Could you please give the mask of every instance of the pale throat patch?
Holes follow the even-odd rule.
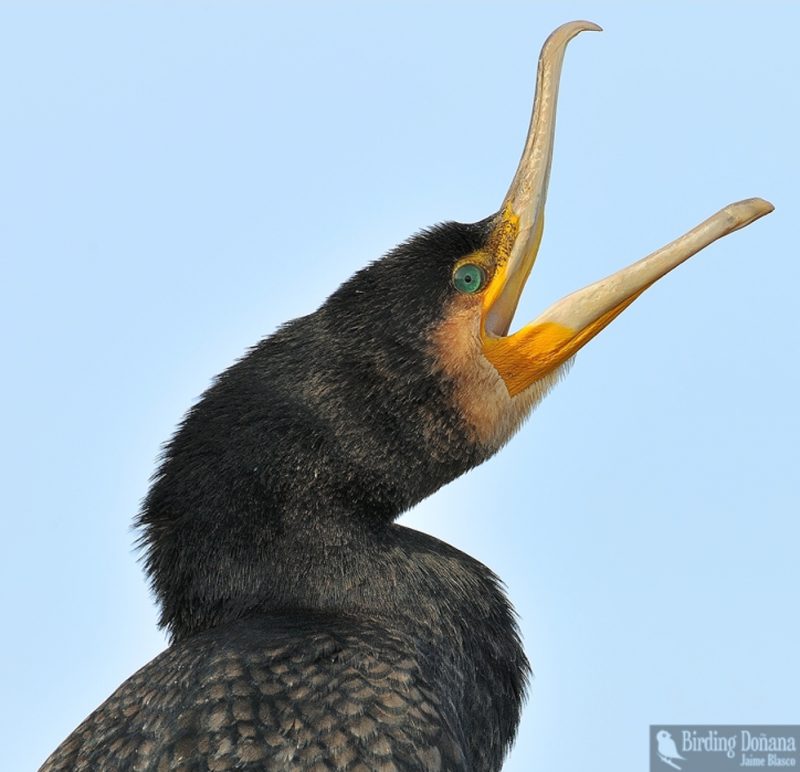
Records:
[[[473,299],[457,298],[446,312],[444,320],[435,331],[432,343],[432,351],[439,366],[455,385],[455,398],[476,440],[492,452],[503,446],[521,426],[527,416],[566,372],[570,362],[558,367],[515,396],[511,396],[505,383],[496,369],[484,356],[480,333],[480,302],[467,302]]]

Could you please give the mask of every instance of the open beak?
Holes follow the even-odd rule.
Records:
[[[536,92],[529,132],[520,162],[487,246],[493,254],[496,269],[484,294],[482,312],[482,339],[484,354],[499,372],[513,397],[564,363],[656,281],[684,261],[719,238],[747,225],[774,209],[769,202],[755,198],[731,204],[671,243],[633,264],[558,301],[532,322],[513,334],[508,333],[522,291],[535,261],[543,230],[543,216],[552,157],[559,78],[567,43],[580,32],[602,29],[591,22],[577,21],[562,25],[551,34],[543,46],[539,61]]]

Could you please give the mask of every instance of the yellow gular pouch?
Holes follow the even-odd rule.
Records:
[[[512,397],[524,391],[537,381],[553,372],[576,354],[578,350],[602,330],[645,291],[644,287],[601,315],[581,329],[577,330],[554,321],[534,322],[510,336],[498,338],[484,336],[483,341],[484,354],[497,370],[505,383]]]
[[[576,335],[575,330],[552,322],[546,322],[542,324],[529,326],[510,336],[497,338],[484,336],[483,343],[484,355],[495,368],[507,386],[509,394],[513,397],[527,389],[532,383],[555,369],[570,357],[572,348],[568,344]]]

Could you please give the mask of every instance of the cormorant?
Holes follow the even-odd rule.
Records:
[[[565,46],[578,32],[600,28],[588,22],[571,22],[554,31],[541,50],[531,127],[516,175],[498,213],[474,224],[444,223],[421,232],[350,278],[315,312],[285,325],[221,375],[191,410],[168,445],[138,520],[148,573],[172,641],[169,648],[126,681],[66,739],[41,768],[52,770],[498,770],[515,734],[529,670],[511,607],[495,574],[474,559],[425,534],[394,524],[399,514],[495,453],[511,437],[579,349],[665,273],[716,239],[771,211],[771,204],[756,198],[730,205],[683,236],[635,264],[564,298],[512,335],[510,324],[539,247],[553,142],[558,82]]]

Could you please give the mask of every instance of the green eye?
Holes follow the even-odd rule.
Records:
[[[453,286],[460,292],[469,294],[474,293],[481,289],[485,283],[486,275],[484,271],[480,266],[473,264],[465,264],[458,267],[453,274]]]

